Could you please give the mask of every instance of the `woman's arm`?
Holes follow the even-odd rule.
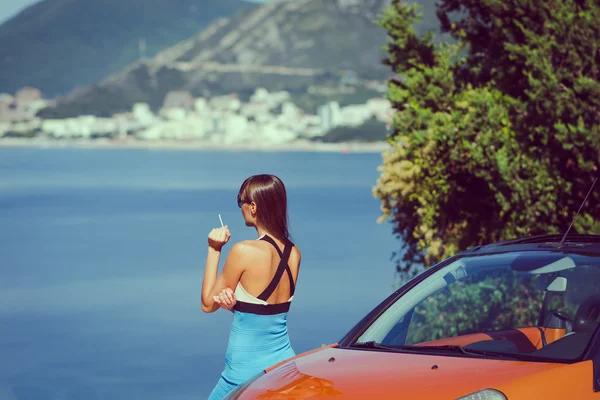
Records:
[[[202,310],[207,313],[211,313],[215,311],[219,308],[219,304],[214,301],[213,296],[219,295],[222,290],[226,288],[236,288],[241,276],[245,269],[245,265],[251,265],[247,262],[248,256],[249,246],[237,242],[231,249],[221,273],[217,276],[218,265],[221,253],[220,249],[209,247],[202,289]]]
[[[218,266],[221,254],[221,251],[209,246],[206,262],[202,287],[202,311],[209,313],[214,312],[220,306],[214,302],[211,295],[217,279]]]

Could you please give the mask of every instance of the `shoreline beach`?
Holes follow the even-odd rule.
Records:
[[[133,139],[121,140],[99,139],[71,139],[59,140],[12,138],[0,138],[0,148],[68,148],[91,149],[132,149],[165,150],[214,151],[257,151],[274,152],[278,151],[295,152],[329,152],[352,153],[380,153],[390,148],[388,142],[374,142],[370,143],[362,142],[326,143],[301,140],[279,144],[272,144],[264,145],[251,143],[235,144],[227,144],[209,143],[201,141],[163,140],[146,141]]]

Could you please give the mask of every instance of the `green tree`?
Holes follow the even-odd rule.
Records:
[[[384,154],[380,174],[374,193],[381,200],[383,214],[379,221],[390,220],[404,247],[396,256],[400,274],[410,273],[414,265],[429,266],[459,251],[476,245],[509,238],[546,233],[561,233],[566,230],[598,172],[600,160],[600,5],[596,0],[551,0],[540,2],[520,0],[440,0],[437,11],[443,30],[457,41],[453,44],[435,43],[433,33],[418,35],[414,28],[419,19],[417,5],[407,6],[395,0],[381,18],[380,25],[388,31],[387,63],[398,78],[390,80],[388,97],[396,110],[393,131],[389,136],[390,150]],[[600,233],[600,188],[598,184],[571,231]]]
[[[535,278],[526,279],[516,274],[508,274],[502,270],[485,277],[468,278],[462,281],[458,281],[439,292],[431,296],[415,307],[413,316],[410,322],[406,344],[409,345],[429,341],[482,332],[491,332],[499,330],[536,326],[542,306],[543,292],[535,290]]]

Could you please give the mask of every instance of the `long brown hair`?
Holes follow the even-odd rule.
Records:
[[[257,221],[260,226],[284,244],[293,246],[288,228],[287,200],[286,189],[281,179],[276,176],[267,174],[262,174],[249,177],[242,184],[237,196],[238,206],[240,207],[245,203],[255,202],[258,208]]]

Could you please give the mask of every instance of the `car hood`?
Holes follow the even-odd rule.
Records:
[[[240,399],[268,399],[343,398],[347,399],[384,398],[457,398],[487,388],[498,388],[524,377],[545,373],[551,370],[569,366],[563,364],[484,359],[449,356],[398,353],[351,349],[329,348],[298,357],[270,370],[246,389]]]

